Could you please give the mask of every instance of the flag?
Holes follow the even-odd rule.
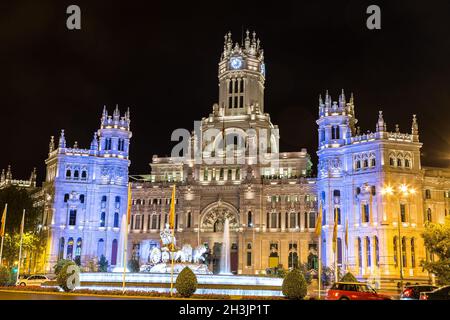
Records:
[[[347,249],[348,247],[348,220],[346,220],[345,233],[345,245]]]
[[[172,195],[171,198],[169,216],[169,227],[170,229],[174,229],[175,227],[175,185],[173,185]]]
[[[128,186],[128,195],[127,212],[127,225],[131,224],[130,223],[131,217],[131,206],[132,202],[131,191],[131,184],[129,181]]]
[[[333,233],[333,252],[336,252],[337,242],[337,231],[338,221],[337,208],[335,208],[334,226]]]
[[[5,204],[5,206],[1,220],[1,225],[0,236],[3,237],[4,237],[6,225],[6,220],[7,208],[7,204]]]
[[[320,203],[319,212],[319,213],[316,225],[315,230],[316,235],[319,236],[321,235],[322,223],[322,216],[323,212],[322,203]]]

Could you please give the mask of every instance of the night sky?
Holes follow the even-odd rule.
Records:
[[[398,122],[402,132],[410,132],[412,115],[416,113],[419,121],[420,139],[424,143],[422,161],[425,165],[449,167],[450,160],[450,1],[360,1],[212,1],[122,1],[122,5],[112,1],[34,1],[0,1],[0,70],[1,142],[0,169],[12,164],[14,178],[27,178],[33,167],[37,167],[39,182],[44,179],[49,137],[65,128],[68,145],[72,145],[76,139],[80,147],[89,147],[93,132],[98,128],[103,104],[112,112],[117,103],[123,111],[130,106],[132,121],[131,174],[148,173],[152,154],[169,155],[174,143],[170,141],[171,132],[177,128],[193,129],[193,121],[208,115],[218,98],[217,66],[223,46],[223,35],[230,30],[235,41],[241,41],[242,30],[256,30],[264,49],[267,74],[265,97],[265,111],[271,114],[272,122],[279,125],[282,151],[298,151],[304,146],[316,160],[318,95],[328,89],[334,101],[343,87],[348,98],[354,91],[357,117],[362,130],[374,131],[379,109],[383,110],[390,132]],[[66,27],[66,7],[71,4],[80,5],[82,13],[82,30],[70,32]],[[366,27],[366,7],[371,4],[378,4],[382,10],[381,30],[370,31]]]

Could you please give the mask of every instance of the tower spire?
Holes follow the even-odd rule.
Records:
[[[418,142],[419,140],[419,129],[417,120],[416,115],[417,114],[413,114],[412,127],[412,138],[414,142]]]
[[[379,111],[379,115],[378,120],[376,127],[376,131],[378,132],[382,132],[386,131],[386,124],[383,118],[383,116],[382,111]]]
[[[61,148],[65,148],[66,146],[66,142],[64,134],[64,129],[62,129],[61,132],[59,139],[59,142],[58,147]]]
[[[54,140],[54,136],[51,136],[50,142],[49,145],[49,153],[51,153],[55,148]]]

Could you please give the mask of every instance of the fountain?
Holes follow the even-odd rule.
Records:
[[[219,275],[231,275],[230,254],[229,233],[229,220],[225,218],[223,233],[223,240],[221,252],[220,267]]]
[[[150,264],[142,265],[140,268],[140,272],[161,273],[171,274],[172,268],[174,273],[180,273],[185,267],[189,267],[195,274],[212,274],[205,262],[204,254],[207,250],[203,244],[193,249],[190,244],[186,244],[179,250],[173,252],[170,248],[171,244],[176,245],[176,240],[169,228],[168,224],[166,224],[166,228],[160,233],[161,241],[163,245],[162,249],[155,247],[150,251]],[[172,267],[172,257],[174,262]]]

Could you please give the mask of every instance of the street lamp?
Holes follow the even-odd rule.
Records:
[[[397,220],[398,237],[399,259],[400,265],[399,263],[400,269],[400,290],[403,286],[404,277],[403,272],[403,253],[401,235],[401,229],[400,224],[403,222],[400,215],[400,210],[398,210],[398,216],[397,214],[398,222]],[[410,188],[405,184],[401,184],[399,187],[399,191],[400,192],[396,193],[393,187],[387,186],[381,190],[382,194],[386,194],[389,196],[396,194],[399,194],[405,196],[406,198],[409,194],[413,195],[417,192],[414,188]],[[408,200],[408,210],[410,215],[410,203]]]

